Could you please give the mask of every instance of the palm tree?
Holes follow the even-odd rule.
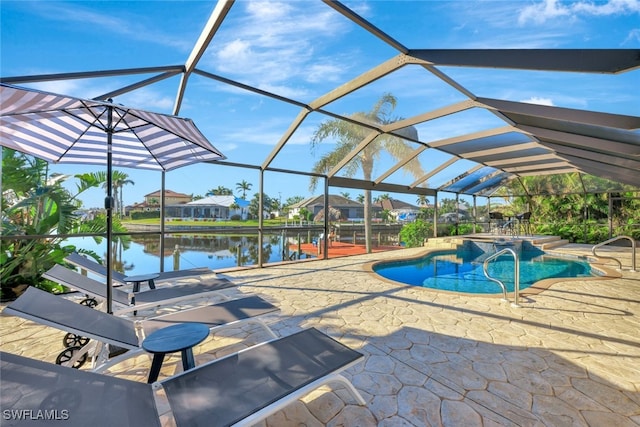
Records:
[[[384,200],[390,200],[391,198],[389,194],[387,193],[383,193],[372,200],[376,203],[380,203]]]
[[[340,195],[346,199],[350,200],[351,199],[350,197],[350,193],[346,192],[341,192]]]
[[[419,195],[417,198],[416,202],[420,207],[424,207],[428,206],[428,200],[426,195]]]
[[[232,195],[233,191],[230,189],[226,187],[222,186],[218,186],[217,188],[209,190],[206,195]]]
[[[360,203],[364,203],[365,198],[364,194],[359,194],[356,198],[356,200]]]
[[[336,119],[331,119],[320,124],[311,141],[312,152],[323,140],[334,137],[337,141],[335,149],[323,155],[315,164],[312,171],[319,174],[326,173],[336,165],[350,153],[370,134],[371,130],[353,123]],[[414,151],[411,145],[403,139],[389,134],[381,134],[363,149],[358,154],[345,168],[345,176],[353,177],[361,168],[364,181],[372,181],[375,160],[385,151],[396,160],[400,160]],[[388,125],[401,119],[390,116],[397,103],[397,99],[389,93],[383,95],[369,112],[359,112],[349,116],[354,119],[380,125]],[[371,253],[371,209],[372,203],[370,190],[364,190],[364,211],[366,251]],[[410,162],[406,167],[411,174],[417,177],[425,174],[418,162]],[[401,130],[408,136],[417,139],[417,132],[415,128],[410,127]],[[310,190],[314,191],[317,183],[317,177],[311,177]]]
[[[4,237],[0,241],[0,298],[14,297],[13,288],[19,285],[28,284],[48,287],[42,274],[54,265],[64,263],[64,258],[76,248],[64,242],[64,234],[85,233],[104,233],[105,228],[104,216],[92,219],[83,218],[78,211],[82,204],[78,197],[82,193],[92,188],[99,188],[104,182],[105,174],[95,173],[86,173],[74,175],[79,181],[76,186],[76,194],[73,194],[62,185],[68,176],[64,175],[48,176],[48,164],[43,160],[5,148],[2,152],[2,212],[1,225]],[[114,230],[118,232],[123,231],[118,220],[114,220]],[[12,239],[11,236],[30,236],[29,239]]]
[[[131,180],[129,178],[127,174],[123,172],[115,170],[113,173],[112,179],[114,191],[115,194],[116,188],[119,193],[119,201],[118,205],[121,218],[124,215],[123,192],[123,187],[128,184],[135,185],[135,183]]]
[[[114,212],[117,212],[121,217],[123,213],[122,200],[122,194],[121,190],[124,185],[131,184],[136,184],[129,179],[128,174],[117,170],[112,171],[112,194],[115,205],[113,208]],[[103,189],[106,189],[108,184],[105,178],[105,181],[102,186]],[[106,172],[99,172],[100,175],[105,174],[106,178]]]
[[[247,182],[244,180],[240,181],[242,182],[236,183],[236,190],[242,191],[242,199],[246,199],[246,192],[250,190],[252,186],[252,184]]]

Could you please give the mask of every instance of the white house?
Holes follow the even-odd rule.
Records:
[[[238,198],[232,195],[213,195],[183,204],[166,206],[166,216],[173,218],[185,218],[223,220],[228,220],[237,215],[242,219],[246,219],[248,214],[249,201]]]

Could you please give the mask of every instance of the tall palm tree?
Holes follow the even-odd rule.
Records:
[[[123,206],[122,189],[124,185],[130,184],[135,185],[135,183],[131,180],[129,178],[128,174],[118,170],[114,170],[112,173],[112,194],[114,202],[115,202],[114,211],[115,212],[122,216],[124,211]],[[109,184],[105,181],[101,188],[106,189],[107,185]]]
[[[419,205],[417,206],[423,207],[428,206],[428,200],[426,195],[419,195],[417,198],[416,203]]]
[[[330,138],[338,140],[334,150],[323,155],[315,164],[312,171],[321,174],[329,171],[351,152],[366,136],[370,134],[371,130],[353,123],[336,119],[331,119],[320,124],[311,141],[312,152],[323,140]],[[344,172],[346,176],[354,176],[358,170],[362,170],[364,181],[371,181],[375,162],[384,150],[396,160],[400,160],[414,151],[413,147],[404,139],[388,134],[382,134],[365,147],[345,168]],[[397,104],[397,99],[389,93],[383,95],[369,112],[359,112],[352,114],[351,118],[379,125],[388,125],[401,119],[391,115]],[[367,253],[371,253],[371,213],[372,199],[370,190],[364,190],[364,201],[365,239]],[[417,177],[423,176],[424,172],[418,162],[411,162],[405,167],[408,172]],[[417,132],[415,128],[411,127],[402,130],[404,134],[417,140]],[[311,177],[310,190],[314,191],[317,184],[317,177]]]
[[[118,189],[119,195],[119,203],[120,217],[124,216],[123,191],[123,187],[130,184],[135,186],[135,184],[129,177],[126,173],[116,170],[113,174],[113,187]]]
[[[240,181],[242,182],[236,183],[236,190],[242,191],[242,199],[246,199],[246,192],[251,190],[252,184],[247,182],[244,180]]]

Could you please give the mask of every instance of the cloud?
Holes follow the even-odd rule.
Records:
[[[631,30],[622,44],[624,45],[628,44],[632,44],[640,42],[640,29],[635,29]]]
[[[33,88],[42,91],[84,99],[92,99],[105,93],[105,86],[94,79],[81,79],[77,80],[65,80],[42,82],[26,85],[23,86]],[[168,114],[171,114],[174,104],[174,98],[158,91],[147,87],[114,98],[114,103],[128,107],[142,109],[150,111],[163,111]],[[122,86],[122,82],[114,81],[109,84],[114,87]]]
[[[189,38],[180,38],[185,34],[181,32],[161,32],[161,26],[144,24],[146,17],[132,15],[125,19],[112,16],[106,13],[97,13],[85,7],[79,2],[64,3],[44,2],[38,2],[38,6],[30,9],[35,13],[54,21],[62,21],[66,27],[71,26],[90,26],[96,31],[101,31],[105,34],[116,34],[124,36],[133,42],[135,40],[154,43],[163,46],[169,46],[188,52],[192,47],[193,41]]]
[[[531,98],[522,100],[519,102],[534,104],[549,106],[554,106],[553,102],[550,98],[532,97]]]
[[[164,111],[170,114],[172,112],[174,105],[174,98],[151,89],[147,87],[148,88],[142,88],[128,94],[123,95],[117,99],[124,105],[151,111]]]
[[[545,0],[543,1],[523,8],[519,14],[518,21],[519,25],[524,25],[530,22],[541,24],[547,21],[554,20],[558,18],[573,18],[581,15],[588,16],[599,16],[622,15],[640,13],[640,0],[612,0],[602,3],[596,3],[589,1],[579,1],[572,3],[562,3],[557,0]]]
[[[278,93],[285,96],[307,94],[299,88],[308,83],[321,83],[328,80],[340,81],[343,74],[349,69],[348,62],[333,50],[324,54],[318,50],[329,44],[328,49],[332,49],[331,42],[345,35],[348,27],[343,19],[330,8],[321,3],[303,2],[239,2],[236,7],[244,7],[246,14],[236,20],[228,19],[223,28],[218,33],[203,60],[219,72],[266,90],[278,89]]]

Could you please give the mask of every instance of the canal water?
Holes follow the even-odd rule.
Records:
[[[258,265],[258,236],[214,235],[199,236],[185,235],[178,237],[165,237],[165,252],[162,256],[164,263],[164,271],[202,267],[207,267],[214,270],[239,266]],[[137,275],[160,270],[160,241],[158,236],[134,236],[123,242],[115,242],[113,256],[115,269],[127,275]],[[281,234],[266,235],[263,240],[263,264],[289,260],[313,258],[312,254],[298,253],[297,236],[285,237]],[[64,244],[72,245],[77,248],[93,252],[104,260],[106,256],[106,243],[105,239],[98,243],[93,238],[79,237],[67,239]],[[300,238],[304,242],[304,236]]]

